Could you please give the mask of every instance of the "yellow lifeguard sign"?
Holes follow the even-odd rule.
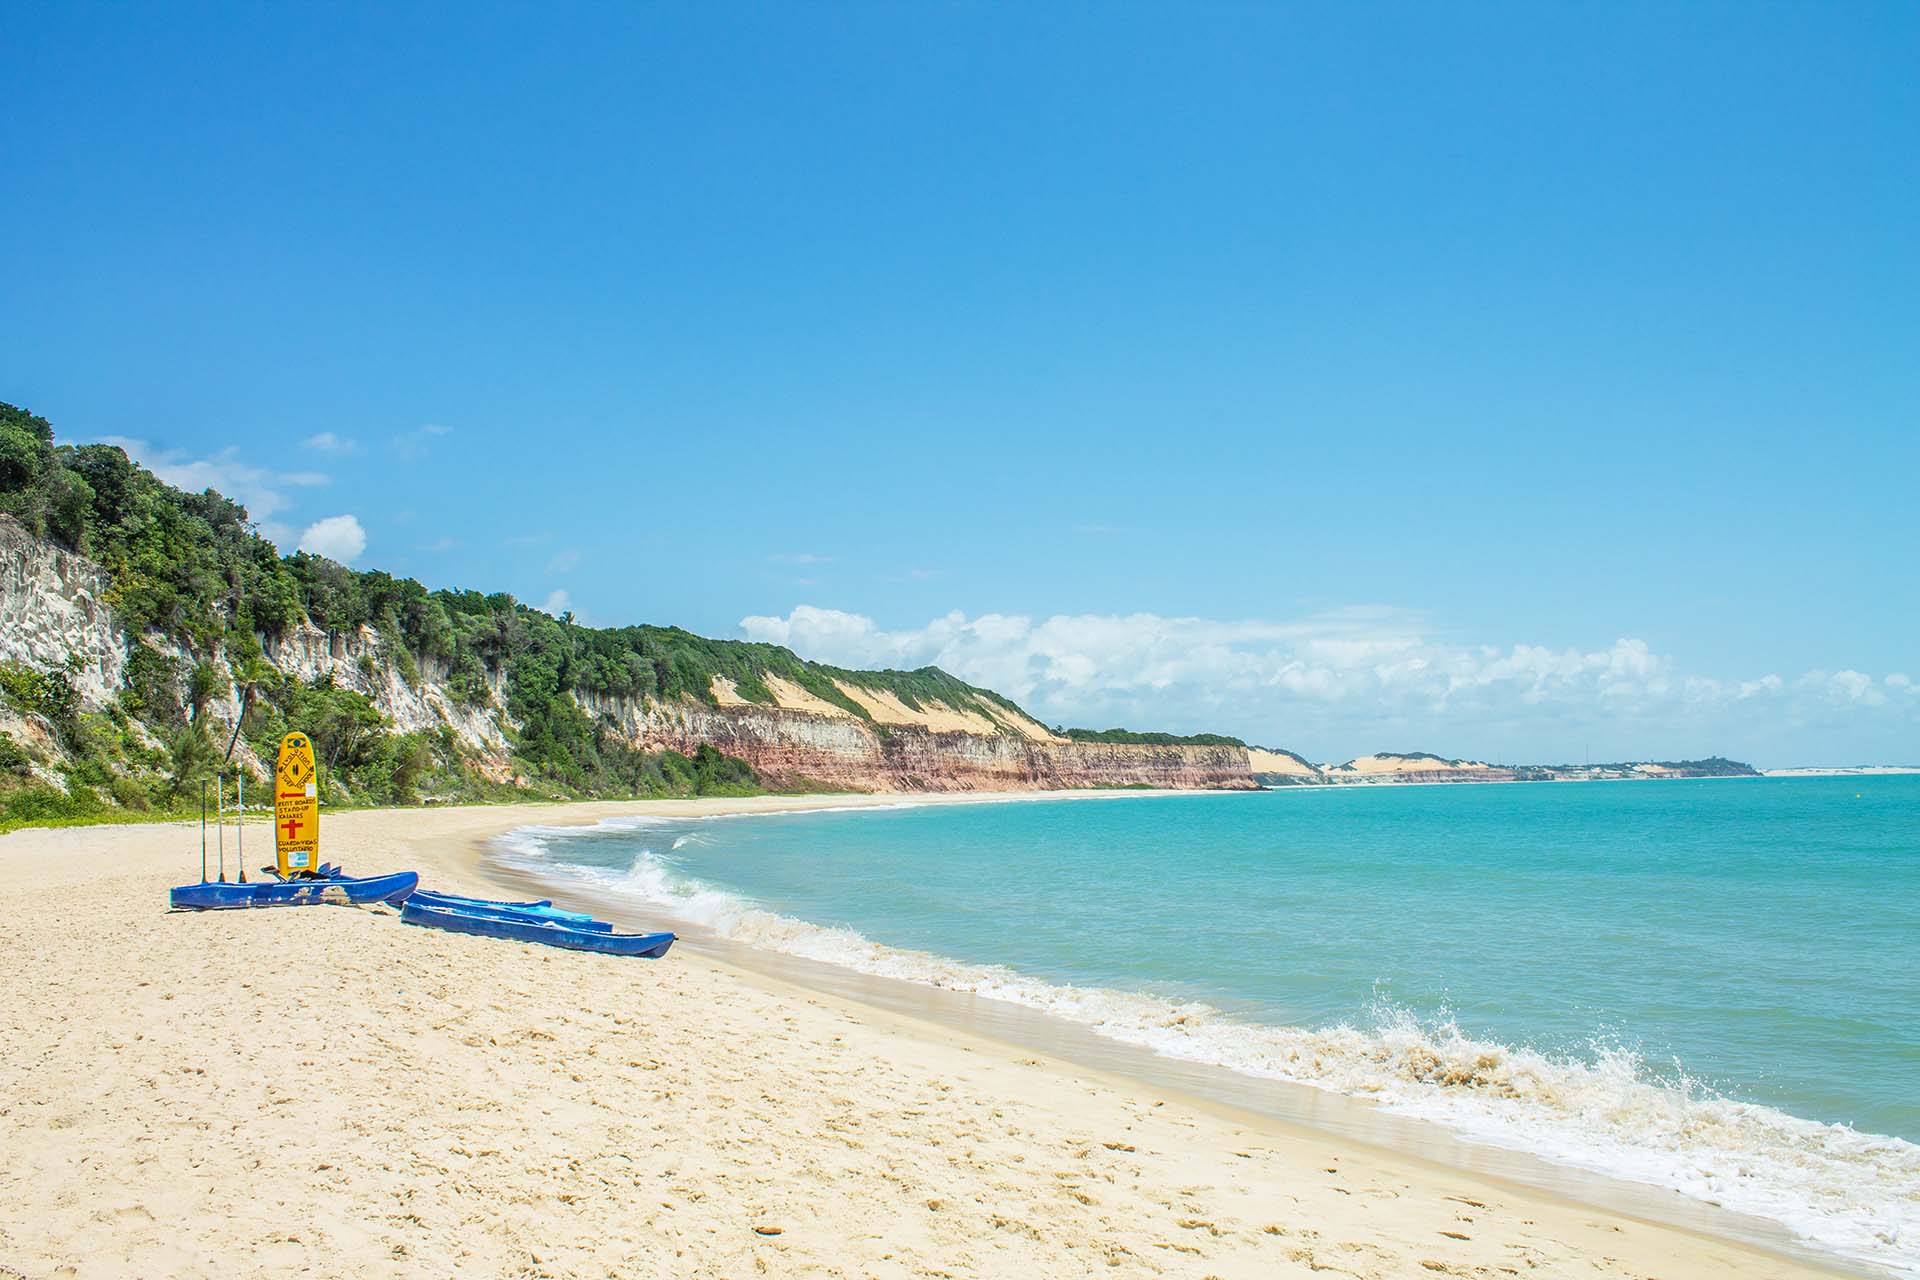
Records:
[[[279,749],[274,778],[277,864],[282,877],[317,870],[319,862],[317,778],[312,744],[304,733],[294,732],[285,735]]]

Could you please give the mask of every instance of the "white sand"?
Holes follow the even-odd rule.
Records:
[[[852,713],[845,708],[819,697],[797,684],[773,675],[767,675],[762,679],[773,694],[777,705],[784,709],[801,711],[817,715],[839,718],[853,718]]]
[[[995,703],[988,699],[979,699],[980,703],[987,714],[1000,723],[1033,741],[1049,743],[1060,743],[1067,740],[1037,721],[1006,706]]]
[[[197,832],[185,826],[24,831],[0,838],[0,935],[6,943],[0,1094],[0,1276],[1031,1277],[1539,1276],[1782,1277],[1821,1274],[1803,1264],[1306,1131],[1255,1123],[1012,1048],[742,972],[680,947],[662,962],[619,960],[404,927],[386,910],[333,908],[192,914],[165,910],[166,886],[197,877]],[[794,803],[754,801],[378,812],[327,816],[323,852],[363,874],[415,865],[436,887],[480,889],[471,853],[478,838],[524,822],[587,821],[619,811],[681,814]],[[263,862],[268,833],[256,825],[248,843]]]
[[[1338,767],[1339,771],[1372,775],[1414,774],[1432,772],[1473,771],[1490,771],[1492,767],[1482,762],[1464,761],[1452,761],[1427,757],[1412,757],[1389,754],[1377,754],[1358,758]]]
[[[915,726],[934,732],[962,732],[986,737],[1009,731],[1034,741],[1053,743],[1065,741],[1032,719],[985,700],[964,708],[936,699],[927,699],[919,710],[908,706],[891,692],[835,680],[835,687],[866,710],[875,722],[884,725]],[[857,719],[851,710],[828,701],[787,680],[770,675],[763,679],[778,708],[832,718]],[[717,704],[724,707],[753,705],[738,693],[737,684],[725,676],[715,675],[710,685]]]
[[[1318,771],[1292,756],[1251,746],[1248,750],[1250,771],[1257,774],[1269,774],[1319,777]]]
[[[746,706],[751,704],[737,692],[737,683],[727,676],[716,674],[710,679],[710,689],[717,705],[724,707]]]
[[[835,685],[844,694],[858,703],[880,724],[923,727],[933,732],[960,732],[989,737],[999,731],[999,726],[974,710],[961,710],[941,701],[928,699],[919,710],[909,707],[893,693],[836,680]]]

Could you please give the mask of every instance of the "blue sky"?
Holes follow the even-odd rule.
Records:
[[[1386,747],[1514,758],[1725,753],[1779,763],[1919,758],[1920,202],[1920,10],[1906,3],[1832,5],[1672,5],[396,7],[13,6],[1,20],[0,396],[48,415],[66,439],[119,437],[168,475],[233,491],[272,534],[437,584],[502,588],[598,623],[652,621],[787,640],[808,655],[849,662],[940,662],[1020,697],[1051,721],[1232,731],[1332,759]]]

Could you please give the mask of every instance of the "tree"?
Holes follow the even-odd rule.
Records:
[[[45,445],[51,445],[53,438],[53,430],[48,420],[27,410],[5,402],[0,402],[0,427],[17,430]]]
[[[46,470],[52,456],[52,429],[47,420],[10,404],[0,401],[0,490],[10,491],[24,489]]]
[[[0,489],[11,491],[24,488],[39,475],[42,465],[43,449],[26,433],[10,425],[0,425]]]
[[[232,736],[227,746],[225,756],[230,759],[256,694],[275,677],[276,671],[261,657],[257,655],[241,659],[233,668],[235,686],[240,698],[240,709],[236,717]]]
[[[203,661],[195,664],[189,679],[188,692],[189,719],[198,724],[207,703],[229,689],[228,677],[217,664],[210,661]]]
[[[58,467],[47,483],[46,523],[48,532],[56,539],[77,552],[84,554],[88,551],[89,524],[96,496],[85,479],[65,467]]]
[[[215,775],[217,763],[215,749],[199,725],[190,725],[176,732],[169,741],[170,765],[167,783],[167,796],[170,803],[190,783],[205,780]]]

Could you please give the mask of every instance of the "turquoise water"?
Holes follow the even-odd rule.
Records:
[[[1920,776],[1344,789],[869,810],[525,831],[503,845],[503,856],[536,873],[635,898],[753,945],[1018,1001],[1164,1053],[1360,1095],[1480,1139],[1687,1192],[1781,1221],[1809,1239],[1858,1257],[1915,1269],[1920,1262],[1920,906]]]

